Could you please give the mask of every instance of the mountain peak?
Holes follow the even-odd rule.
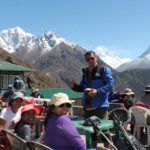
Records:
[[[99,47],[101,46],[98,47],[94,50],[95,52],[103,61],[114,69],[115,69],[122,64],[129,61],[131,60],[127,58],[126,59],[122,59],[116,56],[109,52],[107,48],[103,47]]]
[[[3,30],[2,29],[1,34],[19,34],[29,36],[34,36],[30,33],[28,33],[23,30],[23,29],[18,26],[16,27],[5,30]]]

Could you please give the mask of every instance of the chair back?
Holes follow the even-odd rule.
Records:
[[[19,137],[9,130],[5,129],[2,130],[2,131],[5,135],[6,133],[6,135],[9,140],[11,144],[12,150],[27,150],[26,141]]]
[[[125,109],[125,107],[123,103],[109,103],[109,111],[111,111],[118,108],[122,108]]]
[[[130,108],[129,111],[133,114],[135,121],[135,125],[139,126],[143,127],[142,126],[144,127],[145,126],[147,126],[147,118],[146,120],[147,115],[150,110],[146,108],[139,106],[134,106]]]
[[[34,141],[29,141],[31,142],[27,142],[27,146],[32,150],[54,150],[49,147],[41,143]]]

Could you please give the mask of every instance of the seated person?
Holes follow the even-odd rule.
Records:
[[[31,96],[35,98],[44,98],[42,94],[40,94],[38,89],[32,88]]]
[[[146,85],[144,90],[143,91],[144,93],[141,98],[141,101],[150,108],[150,85]]]
[[[2,101],[4,102],[8,102],[11,98],[11,97],[14,92],[13,85],[9,84],[8,88],[2,95]]]
[[[23,93],[24,95],[25,93],[25,84],[23,80],[22,80],[20,76],[16,76],[14,80],[13,85],[14,91],[19,91]]]
[[[122,90],[122,100],[121,98],[120,102],[123,103],[126,109],[129,110],[129,108],[133,106],[135,99],[134,98],[135,94],[130,88],[126,88]]]
[[[71,106],[72,106],[70,101],[67,95],[63,93],[58,93],[53,95],[50,102],[49,111],[45,120],[45,134],[43,138],[43,143],[53,149],[62,150],[86,150],[86,146],[84,142],[82,140],[77,130],[71,121],[68,116]]]
[[[24,97],[23,98],[23,93],[19,92],[14,92],[9,102],[8,103],[8,107],[7,107],[3,109],[2,110],[0,114],[0,129],[4,129],[2,128],[9,129],[13,129],[15,123],[16,123],[20,120],[21,116],[21,107],[23,103]]]
[[[33,125],[33,123],[35,119],[35,109],[33,105],[25,105],[21,110],[21,120],[18,122],[14,128],[15,132],[17,135],[18,136],[23,139],[27,141],[30,141],[34,139],[34,135],[30,126],[32,123]]]

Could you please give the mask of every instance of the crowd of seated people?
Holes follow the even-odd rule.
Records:
[[[45,133],[42,141],[46,145],[55,149],[67,150],[68,149],[79,149],[83,150],[86,149],[85,143],[82,140],[77,130],[70,120],[67,116],[69,113],[72,104],[71,104],[67,95],[63,93],[58,93],[53,95],[51,99],[50,105],[49,105],[45,102],[41,108],[40,107],[40,111],[35,107],[34,106],[34,102],[27,102],[24,97],[24,93],[23,92],[18,90],[19,91],[13,91],[13,93],[9,98],[8,102],[8,106],[1,111],[0,116],[0,130],[3,129],[8,129],[10,130],[18,136],[27,141],[34,140],[35,140],[33,126],[33,124],[35,124],[36,119],[36,115],[40,115],[46,117],[44,125],[45,127]],[[135,101],[135,93],[129,88],[123,88],[125,89],[118,91],[120,92],[114,92],[110,93],[109,97],[109,101],[112,103],[123,103],[125,108],[125,109],[129,110],[132,106],[140,106],[144,107],[149,108],[149,101],[147,100],[150,96],[150,86],[145,86],[145,89],[143,90],[144,94],[139,101]],[[32,91],[31,96],[35,98],[43,98],[38,89],[33,88]],[[56,136],[51,136],[51,135],[55,135]],[[11,89],[13,88],[8,87]]]

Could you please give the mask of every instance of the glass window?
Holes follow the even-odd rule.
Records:
[[[8,87],[8,76],[6,75],[1,75],[0,81],[1,79],[0,83],[1,83],[0,87],[1,85],[1,89],[7,89]]]

